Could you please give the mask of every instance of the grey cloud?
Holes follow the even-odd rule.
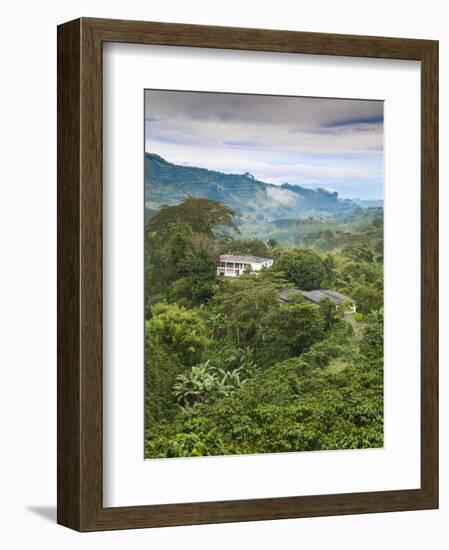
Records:
[[[268,124],[272,123],[305,129],[311,127],[335,126],[342,125],[350,121],[379,121],[383,116],[383,102],[377,101],[293,97],[289,96],[267,96],[252,94],[240,94],[147,90],[145,97],[146,117],[153,116],[164,118],[203,121],[247,122]]]

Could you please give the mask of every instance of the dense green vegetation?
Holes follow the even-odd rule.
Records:
[[[147,458],[378,447],[383,445],[383,226],[382,207],[363,209],[342,204],[329,222],[333,228],[321,229],[315,218],[295,219],[296,226],[314,226],[295,244],[288,239],[258,238],[241,223],[242,212],[237,214],[229,187],[235,184],[236,196],[244,191],[243,180],[247,180],[249,203],[267,190],[249,175],[214,179],[207,170],[170,166],[183,169],[175,177],[188,176],[183,184],[186,195],[162,207],[159,203],[173,191],[173,180],[167,179],[163,158],[151,156],[151,186],[147,191],[149,212],[145,235],[145,430]],[[217,258],[220,253],[247,254],[274,258],[274,266],[257,274],[247,272],[234,279],[215,276]],[[307,290],[326,288],[338,291],[357,300],[357,315],[348,314],[327,299],[315,305],[297,294],[287,303],[280,303],[279,290],[291,287]],[[304,190],[297,191],[302,200],[322,201],[323,209],[339,200],[335,195]],[[213,180],[216,186],[215,196],[202,196],[198,189],[210,186]],[[153,170],[157,183],[153,189]],[[284,191],[297,193],[289,187]]]

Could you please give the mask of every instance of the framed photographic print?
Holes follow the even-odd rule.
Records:
[[[434,41],[82,18],[58,27],[58,523],[80,531],[274,519],[437,508],[438,504],[437,248],[438,242],[438,44]]]

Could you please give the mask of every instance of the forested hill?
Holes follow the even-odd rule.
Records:
[[[168,162],[158,155],[145,153],[145,204],[149,212],[159,209],[161,205],[172,205],[177,204],[190,196],[205,198],[221,201],[235,210],[237,218],[237,223],[270,221],[282,218],[305,218],[311,216],[334,216],[346,213],[358,206],[351,201],[339,199],[338,194],[329,192],[323,189],[309,189],[294,185],[285,184],[281,186],[272,185],[255,179],[250,173],[240,174],[227,174],[202,168],[178,165]]]

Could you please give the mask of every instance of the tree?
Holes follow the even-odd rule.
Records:
[[[324,257],[323,262],[323,266],[325,270],[326,274],[326,281],[331,285],[334,279],[335,275],[335,260],[333,256],[334,255],[328,254]]]
[[[176,413],[176,402],[173,398],[172,393],[172,387],[177,375],[182,372],[184,368],[179,359],[167,346],[162,344],[152,329],[152,323],[148,321],[145,324],[145,424],[146,428],[150,427],[156,422],[172,418]]]
[[[373,311],[381,309],[383,306],[383,291],[375,288],[371,288],[366,286],[355,286],[353,293],[353,297],[357,302],[357,310],[361,313],[369,313]]]
[[[171,226],[181,221],[189,225],[193,232],[203,234],[212,238],[215,232],[219,226],[224,226],[230,228],[236,232],[240,232],[233,222],[235,212],[229,207],[218,201],[202,198],[189,197],[180,204],[173,206],[162,206],[158,214],[154,216],[148,226],[148,231],[163,238]]]
[[[198,363],[201,359],[202,353],[209,343],[206,324],[200,316],[194,311],[175,304],[172,305],[160,303],[152,307],[152,318],[146,322],[146,330],[155,339],[158,344],[165,346],[175,355],[182,365],[189,366]]]
[[[186,276],[178,279],[173,282],[170,286],[167,292],[167,298],[168,302],[173,303],[187,307],[189,307],[193,304],[192,291],[192,281],[190,276]]]
[[[381,218],[374,218],[372,222],[372,225],[377,228],[383,227],[383,219]]]
[[[220,202],[207,199],[189,198],[176,206],[163,206],[147,225],[145,236],[145,284],[146,318],[150,317],[151,304],[166,299],[172,299],[179,296],[183,303],[196,305],[205,303],[213,296],[216,272],[216,260],[217,252],[214,241],[216,235],[224,226],[239,232],[233,221],[234,211]],[[172,286],[177,280],[189,277],[177,285]]]
[[[212,333],[211,335],[213,339],[219,339],[222,331],[226,325],[227,319],[226,315],[215,310],[211,309],[208,317],[206,321],[211,328]]]
[[[363,340],[361,348],[364,355],[371,359],[383,359],[383,345],[384,337],[383,308],[377,311],[374,311],[366,316],[365,321],[363,335]]]
[[[342,255],[350,259],[358,262],[362,261],[367,262],[372,262],[374,258],[373,254],[367,245],[363,243],[359,242],[354,242],[345,246],[342,251]]]
[[[183,261],[188,247],[194,235],[190,226],[182,221],[177,221],[171,225],[169,229],[162,235],[147,230],[145,241],[145,286],[146,318],[150,318],[150,312],[151,304],[165,298],[166,292],[172,283],[178,279],[187,275],[186,265]]]
[[[322,282],[326,276],[326,270],[320,257],[313,251],[309,249],[293,249],[284,251],[276,260],[274,265],[274,269],[285,273],[287,278],[302,290],[311,290],[320,288]]]
[[[384,256],[384,242],[383,237],[376,240],[375,240],[373,248],[374,252],[376,255],[376,260],[379,262],[383,262]]]
[[[200,235],[196,235],[192,240],[186,251],[185,258],[186,267],[191,277],[191,291],[193,304],[196,305],[207,303],[213,296],[216,284],[216,252],[210,240]]]
[[[233,280],[221,280],[220,288],[213,301],[216,310],[226,315],[228,322],[228,329],[238,344],[252,340],[260,326],[261,320],[268,311],[279,303],[279,289],[287,283],[269,270],[260,272],[256,275],[247,272]]]
[[[326,329],[331,329],[338,318],[336,311],[336,307],[334,303],[328,298],[324,298],[320,300],[319,305]]]
[[[324,333],[324,321],[319,306],[302,300],[293,303],[283,304],[271,309],[263,319],[258,335],[258,349],[259,364],[263,363],[265,367],[279,361],[292,357],[298,356],[312,344],[322,338]]]
[[[270,257],[270,252],[268,248],[262,240],[255,238],[245,238],[243,239],[228,239],[220,243],[221,253],[239,254],[246,255],[250,255],[262,257]]]

